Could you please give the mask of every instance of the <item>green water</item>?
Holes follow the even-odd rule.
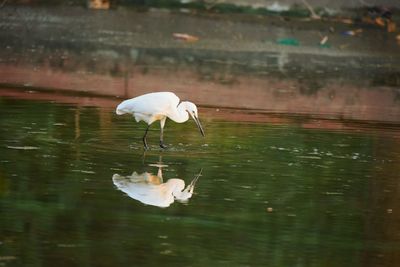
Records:
[[[286,124],[231,122],[200,115],[207,137],[202,138],[193,121],[181,125],[167,121],[164,139],[169,148],[163,152],[158,149],[158,125],[153,127],[147,139],[152,149],[143,155],[141,139],[146,125],[134,123],[132,117],[115,116],[112,109],[88,108],[50,103],[7,99],[2,98],[0,105],[0,266],[399,266],[400,252],[400,128],[368,125],[350,130],[306,129],[300,121]],[[188,184],[202,170],[192,197],[185,202],[174,201],[166,208],[145,204],[130,197],[115,186],[112,179],[113,175],[130,176],[133,172],[157,174],[159,161],[168,166],[162,168],[164,182],[176,177]]]

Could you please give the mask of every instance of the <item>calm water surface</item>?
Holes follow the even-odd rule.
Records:
[[[148,140],[152,149],[143,155],[141,139],[146,125],[134,123],[131,117],[117,117],[111,109],[87,108],[52,103],[17,100],[2,98],[0,105],[0,266],[400,266],[400,128],[375,125],[367,125],[349,130],[309,129],[300,122],[283,124],[234,122],[200,115],[206,132],[206,138],[201,137],[193,121],[185,124],[176,124],[167,120],[165,139],[170,148],[161,152],[158,147],[158,124],[153,127]],[[201,173],[191,195],[189,191],[177,200],[172,193],[177,188],[189,185]]]

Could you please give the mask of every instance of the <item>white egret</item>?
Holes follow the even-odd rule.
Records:
[[[187,101],[180,102],[180,99],[173,92],[158,92],[146,94],[130,99],[124,101],[119,104],[116,109],[116,114],[121,115],[126,113],[131,114],[135,117],[136,122],[145,121],[148,125],[142,138],[145,150],[148,148],[146,137],[150,126],[155,121],[160,120],[160,147],[165,148],[163,137],[163,130],[167,117],[178,123],[182,123],[188,120],[190,115],[196,123],[203,137],[204,135],[204,131],[200,122],[196,105],[194,103]]]

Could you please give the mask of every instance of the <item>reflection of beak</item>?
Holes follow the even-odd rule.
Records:
[[[197,181],[201,175],[202,171],[202,168],[200,171],[186,188],[181,192],[180,192],[176,195],[173,196],[179,201],[184,203],[186,202],[192,197],[195,185]]]
[[[197,181],[201,175],[202,173],[202,168],[199,173],[200,174],[197,174],[193,180],[191,182],[187,188],[191,188],[189,189],[193,192],[194,187]]]
[[[201,124],[199,118],[195,116],[192,116],[194,120],[195,121],[198,128],[199,128],[200,132],[203,137],[205,136],[205,134]]]
[[[189,193],[191,197],[192,193],[193,195],[194,188],[196,184],[196,183],[201,175],[202,171],[202,168],[200,171],[191,182],[185,189],[183,192]]]

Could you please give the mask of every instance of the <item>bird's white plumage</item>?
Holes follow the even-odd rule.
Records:
[[[132,114],[137,122],[144,121],[149,124],[153,123],[154,121],[162,119],[162,117],[170,117],[170,118],[175,116],[174,111],[179,104],[180,100],[174,93],[170,92],[157,92],[143,95],[130,99],[124,101],[118,105],[117,110],[117,114],[121,115],[122,114],[128,113]]]
[[[189,119],[189,115],[193,118],[199,129],[201,134],[204,136],[204,132],[198,117],[197,108],[195,104],[187,101],[180,102],[180,99],[173,92],[158,92],[142,95],[122,102],[116,107],[116,112],[118,115],[127,114],[132,114],[137,122],[142,121],[146,122],[150,126],[155,121],[160,120],[160,146],[164,149],[163,138],[163,130],[165,123],[167,117],[178,123],[183,123]],[[148,149],[146,137],[149,126],[144,133],[143,140],[145,149]]]

